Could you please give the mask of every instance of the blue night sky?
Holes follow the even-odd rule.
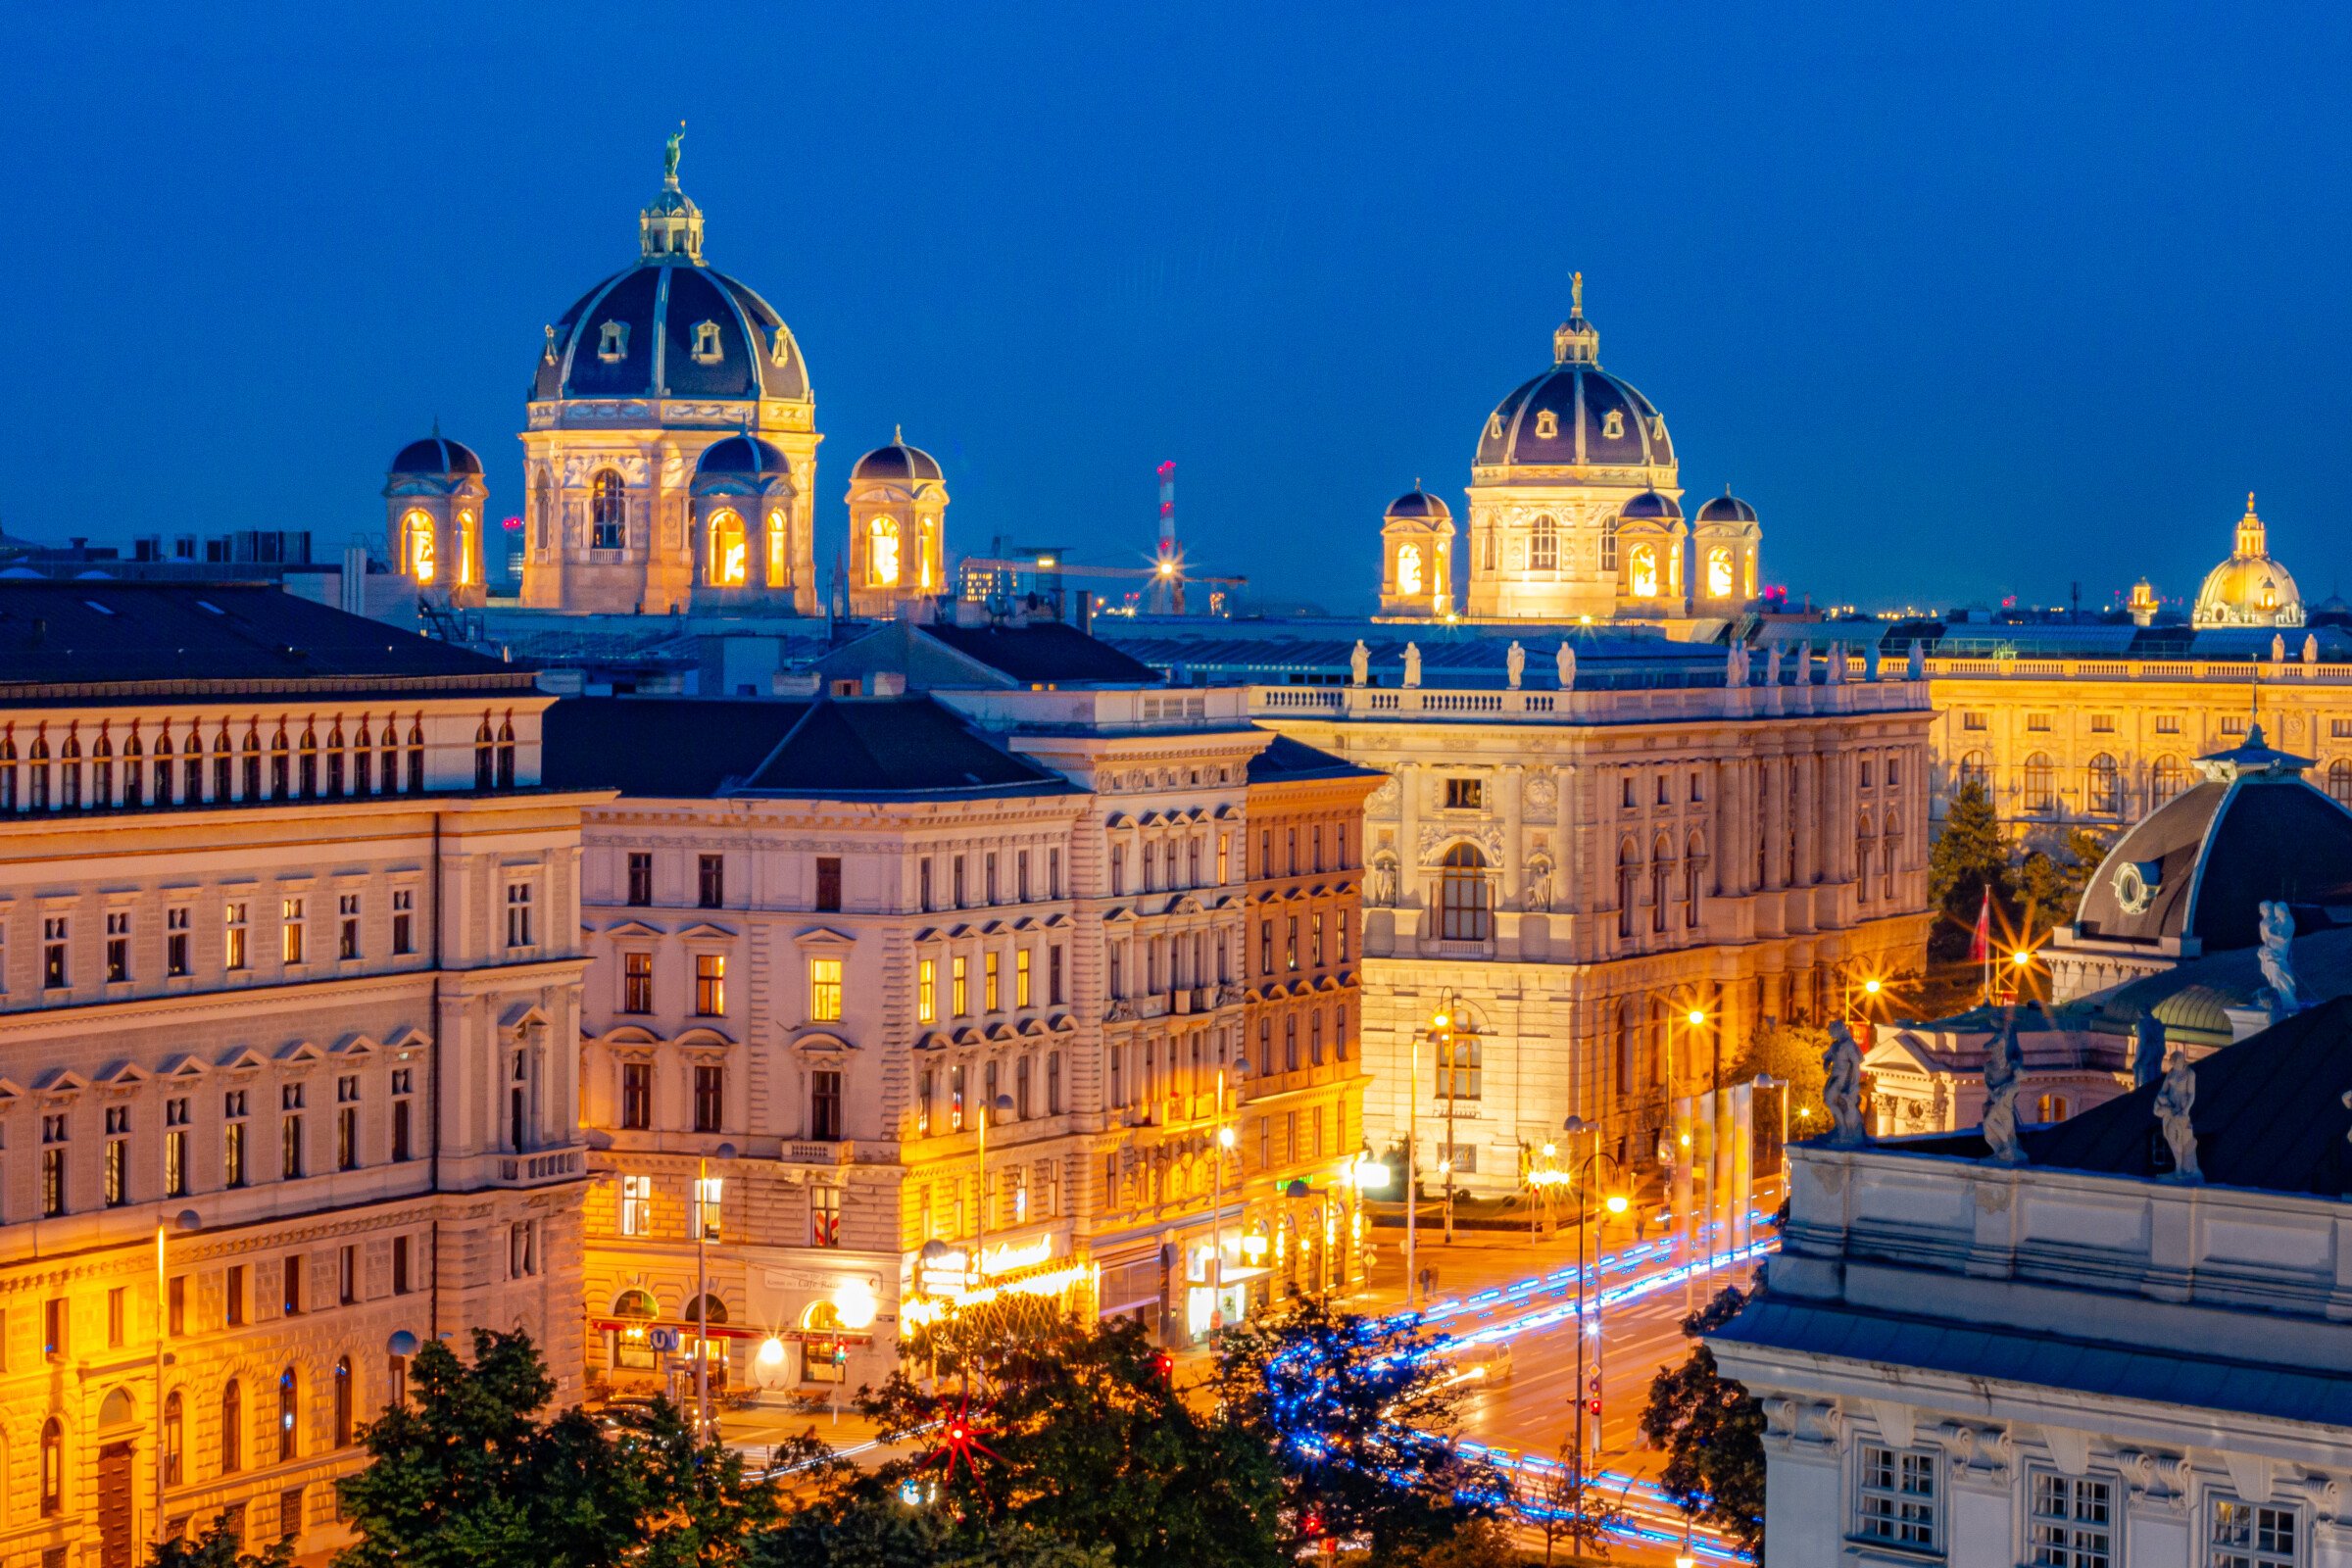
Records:
[[[709,214],[708,258],[761,291],[792,323],[816,380],[821,558],[839,546],[848,464],[899,422],[947,465],[952,550],[985,550],[990,534],[1068,545],[1086,561],[1141,561],[1152,532],[1154,465],[1175,458],[1191,559],[1250,573],[1260,593],[1368,609],[1382,506],[1420,475],[1456,505],[1490,406],[1544,366],[1578,268],[1607,367],[1647,392],[1670,421],[1690,505],[1729,482],[1762,512],[1768,581],[1861,604],[2107,596],[2144,570],[2176,597],[2223,554],[2249,487],[2311,599],[2340,574],[2347,382],[2348,24],[2342,8],[1589,6],[1540,5],[395,7],[12,7],[0,22],[0,124],[14,181],[0,527],[32,538],[307,526],[328,547],[380,527],[383,464],[433,420],[485,455],[496,516],[519,510],[522,393],[547,321],[636,252],[635,210],[658,189],[662,136],[687,118],[684,185]]]

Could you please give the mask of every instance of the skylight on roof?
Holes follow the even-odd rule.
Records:
[[[111,616],[116,614],[115,611],[109,607],[96,601],[84,600],[85,606],[98,613]]]
[[[218,615],[224,615],[225,612],[209,601],[201,599],[195,602],[204,610]]]

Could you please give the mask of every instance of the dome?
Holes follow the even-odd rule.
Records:
[[[2339,596],[2332,594],[2310,609],[2309,623],[2313,625],[2340,625],[2352,624],[2352,606]]]
[[[2255,512],[2253,495],[2249,493],[2246,513],[2238,522],[2232,555],[2207,573],[2196,598],[2192,619],[2198,628],[2231,626],[2300,626],[2305,621],[2304,607],[2292,576],[2284,566],[2267,554],[2267,527]]]
[[[1711,498],[1700,506],[1695,515],[1696,522],[1744,523],[1752,524],[1758,521],[1757,514],[1749,504],[1732,495],[1727,487],[1723,496]]]
[[[1620,511],[1621,518],[1638,520],[1644,519],[1681,520],[1684,514],[1677,502],[1655,490],[1648,490],[1630,499]]]
[[[2339,906],[2352,901],[2352,814],[2303,778],[2311,760],[2271,750],[2256,724],[2241,747],[2197,759],[2204,780],[2162,806],[2125,832],[2091,876],[2076,922],[2082,937],[2107,942],[2154,944],[2187,937],[2200,943],[2205,954],[2256,946],[2259,903]]]
[[[1576,276],[1573,314],[1554,334],[1554,368],[1519,385],[1493,410],[1477,444],[1473,467],[1643,467],[1672,469],[1676,460],[1662,416],[1637,388],[1600,368],[1597,360],[1597,331],[1582,314],[1581,273]]]
[[[1452,517],[1449,509],[1444,500],[1421,489],[1417,483],[1415,487],[1397,498],[1387,507],[1384,516],[1391,520],[1413,520],[1447,521]]]
[[[704,451],[697,464],[697,474],[734,474],[755,475],[789,471],[790,466],[784,454],[768,442],[745,435],[737,435],[715,443]]]
[[[870,451],[857,461],[852,470],[851,479],[905,479],[920,481],[942,481],[943,473],[937,460],[923,450],[905,443],[902,430],[894,433],[893,443]]]
[[[530,390],[530,401],[670,398],[808,401],[811,395],[807,369],[791,332],[775,310],[751,288],[702,262],[703,214],[678,187],[673,146],[662,192],[640,215],[641,257],[637,265],[599,281],[549,328]]]
[[[465,445],[437,435],[408,443],[399,451],[389,466],[388,472],[443,475],[460,474],[479,475],[483,470],[478,456]]]

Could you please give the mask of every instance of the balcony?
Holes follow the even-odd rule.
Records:
[[[780,1162],[787,1164],[831,1167],[852,1163],[854,1146],[849,1141],[785,1141],[779,1154]]]
[[[499,1156],[495,1166],[494,1179],[497,1185],[509,1187],[528,1187],[580,1177],[584,1168],[584,1152],[576,1147],[540,1152]]]

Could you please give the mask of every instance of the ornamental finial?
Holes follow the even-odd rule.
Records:
[[[903,423],[894,423],[894,444],[904,446]]]
[[[1572,314],[1582,315],[1583,278],[1581,270],[1572,272]]]
[[[666,187],[676,188],[678,184],[678,167],[686,122],[681,120],[679,129],[667,137],[664,158],[664,178]]]

